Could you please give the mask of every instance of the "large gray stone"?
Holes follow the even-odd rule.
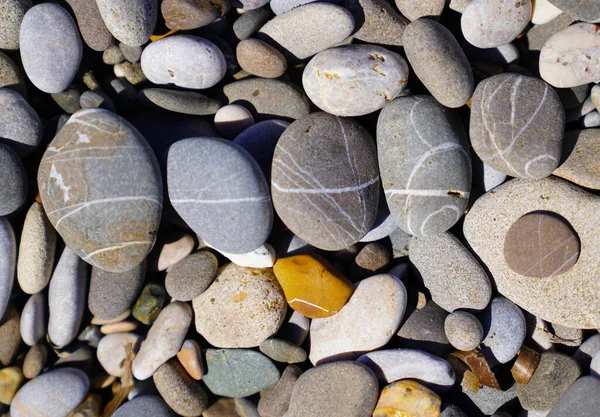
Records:
[[[42,129],[41,120],[35,111],[20,94],[8,88],[0,88],[0,141],[14,149],[18,156],[22,158],[30,154],[41,143]]]
[[[17,245],[13,229],[8,220],[4,218],[0,218],[0,318],[2,318],[7,307],[10,299],[14,281],[16,264]]]
[[[519,307],[509,300],[503,297],[496,297],[488,308],[480,318],[486,332],[486,336],[482,343],[482,352],[486,355],[488,360],[492,365],[496,362],[501,363],[507,363],[515,357],[523,344],[526,335],[527,329],[525,318],[523,313]]]
[[[600,1],[596,0],[576,1],[578,0],[549,0],[550,3],[559,9],[573,16],[577,20],[588,22],[598,23],[600,20]]]
[[[132,46],[142,45],[148,41],[156,26],[158,13],[158,0],[96,0],[97,5],[101,16],[104,23],[113,36],[119,41]]]
[[[19,35],[21,22],[27,10],[33,6],[32,0],[3,0],[0,4],[0,16],[3,16],[0,20],[0,49],[7,50],[19,50]]]
[[[598,394],[600,391],[600,378],[589,376],[584,376],[575,381],[561,396],[557,404],[552,409],[547,417],[562,417],[570,415],[581,417],[596,417],[600,408],[600,397]]]

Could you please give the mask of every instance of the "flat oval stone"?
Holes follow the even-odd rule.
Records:
[[[373,417],[387,417],[395,415],[420,416],[427,417],[440,415],[441,401],[439,396],[429,389],[414,381],[408,380],[393,383],[383,388],[376,407],[373,413]]]
[[[471,66],[460,46],[452,34],[446,27],[431,19],[421,18],[408,25],[403,33],[403,43],[408,61],[414,72],[436,100],[446,107],[454,108],[463,106],[471,97],[474,87],[474,79]]]
[[[589,23],[577,23],[557,32],[547,40],[541,49],[539,64],[540,75],[544,81],[555,87],[564,88],[580,86],[600,80],[600,61],[598,57],[600,50],[600,36],[597,30],[597,25]]]
[[[292,343],[282,339],[270,338],[260,343],[259,350],[273,360],[279,362],[292,364],[295,363],[303,363],[307,358],[307,353],[300,347]]]
[[[191,339],[184,340],[184,342],[180,350],[177,354],[177,358],[187,373],[196,380],[201,380],[205,372],[204,360],[198,343]]]
[[[311,368],[300,376],[294,386],[287,415],[291,417],[310,417],[317,416],[340,417],[357,417],[370,416],[375,407],[379,392],[377,380],[371,370],[362,364],[354,362],[342,361]]]
[[[407,233],[417,236],[430,236],[446,231],[461,218],[466,208],[471,188],[471,164],[466,135],[458,117],[431,98],[424,96],[399,97],[383,109],[377,121],[377,138],[379,163],[384,191],[389,209],[399,227]]]
[[[600,129],[586,129],[566,132],[563,142],[563,157],[564,161],[553,173],[553,175],[563,178],[583,187],[594,189],[600,189],[600,167],[595,164],[593,156],[600,151]]]
[[[314,247],[326,250],[341,250],[357,242],[369,231],[376,217],[379,194],[379,178],[374,144],[368,132],[356,121],[320,112],[311,114],[291,124],[280,138],[275,150],[272,169],[271,188],[275,210],[287,227],[299,237]]]
[[[583,376],[575,381],[561,396],[559,400],[549,413],[547,417],[561,417],[571,413],[580,417],[594,417],[600,405],[600,396],[597,395],[600,388],[600,379],[594,376]]]
[[[89,388],[89,379],[83,371],[73,368],[62,368],[47,372],[26,383],[17,393],[11,404],[10,413],[12,417],[28,417],[38,415],[53,417],[64,417],[74,410],[85,397]]]
[[[588,22],[594,22],[596,23],[600,21],[600,2],[597,0],[589,0],[584,2],[580,2],[575,0],[549,0],[549,2],[557,8],[573,16],[577,20]]]
[[[532,0],[515,1],[513,0],[500,2],[492,0],[473,0],[466,6],[461,18],[461,26],[463,35],[468,42],[480,48],[491,48],[507,44],[514,40],[527,26],[532,17],[533,9]]]
[[[432,301],[428,301],[425,305],[420,308],[416,308],[411,312],[407,311],[405,319],[397,334],[400,340],[400,347],[411,349],[419,349],[440,357],[445,357],[450,353],[451,347],[445,332],[444,326],[448,313]]]
[[[28,156],[41,143],[42,129],[41,120],[35,111],[20,94],[8,88],[0,88],[0,130],[0,142],[10,146],[17,154],[21,158]]]
[[[558,94],[544,82],[535,78],[514,74],[501,74],[487,78],[478,85],[472,99],[472,112],[470,122],[470,137],[473,148],[482,161],[501,172],[514,177],[537,179],[550,175],[559,164],[562,149],[565,115]]]
[[[34,294],[30,297],[23,308],[21,314],[20,329],[21,337],[26,345],[33,346],[40,342],[46,335],[47,327],[47,296],[42,292]]]
[[[199,296],[193,300],[197,331],[213,346],[226,348],[244,348],[255,347],[268,338],[276,333],[284,320],[287,307],[284,294],[272,271],[268,269],[259,269],[243,268],[231,263],[223,268],[211,286]]]
[[[188,35],[174,35],[151,43],[143,50],[141,58],[141,67],[145,76],[154,84],[167,84],[172,83],[180,87],[195,89],[203,89],[212,87],[216,84],[225,76],[226,68],[226,63],[224,55],[216,45],[208,40],[200,37]]]
[[[4,314],[0,323],[0,364],[7,366],[11,364],[15,358],[18,352],[20,344],[20,318],[19,313],[15,307],[11,305],[9,305]]]
[[[200,251],[188,256],[168,269],[165,281],[165,287],[170,296],[174,299],[182,301],[190,301],[202,294],[211,284],[217,273],[218,261],[214,255],[207,251]]]
[[[124,365],[131,354],[135,355],[138,351],[143,337],[133,333],[124,332],[122,333],[116,333],[107,335],[101,338],[98,344],[96,354],[99,363],[109,375],[117,377],[123,377],[125,372]]]
[[[95,51],[103,51],[109,48],[112,44],[113,38],[110,32],[104,23],[100,14],[96,1],[75,0],[66,0],[73,11],[77,20],[78,26],[84,41],[89,47]]]
[[[224,6],[228,2],[223,2],[211,0],[165,0],[161,2],[161,12],[167,27],[172,30],[189,30],[199,28],[208,25],[221,16],[221,13],[227,13],[223,6],[220,11],[218,5]]]
[[[112,415],[112,417],[137,417],[141,416],[164,417],[173,417],[175,415],[169,406],[160,397],[152,395],[142,395],[136,397],[133,399],[122,404]]]
[[[35,6],[28,10],[21,23],[20,34],[20,52],[23,66],[28,77],[37,88],[47,93],[58,93],[66,89],[74,78],[81,62],[83,50],[81,40],[77,26],[69,13],[59,5],[51,3],[43,3]]]
[[[185,416],[200,416],[208,407],[208,396],[205,390],[200,384],[190,377],[180,363],[175,359],[171,359],[160,367],[153,375],[153,380],[160,395],[176,413]]]
[[[484,338],[484,332],[483,327],[477,318],[468,312],[460,311],[455,311],[446,318],[444,326],[447,337],[452,346],[462,351],[470,351],[476,349]]]
[[[65,242],[72,249],[85,261],[97,267],[112,272],[121,272],[129,270],[142,262],[154,244],[162,210],[162,184],[159,167],[151,148],[139,132],[128,122],[115,114],[102,109],[89,109],[75,113],[53,140],[42,158],[38,174],[38,184],[43,203],[50,220]]]
[[[275,384],[279,379],[280,375],[278,370],[268,357],[256,351],[245,349],[206,349],[206,358],[207,373],[203,378],[204,383],[213,394],[222,396],[239,398],[253,395]]]
[[[19,50],[19,33],[22,20],[25,14],[33,5],[32,0],[4,0],[0,6],[0,16],[4,16],[0,23],[0,49],[7,50]]]
[[[373,45],[350,45],[329,49],[319,53],[308,63],[303,73],[302,80],[305,91],[314,104],[324,111],[339,116],[358,116],[368,114],[380,109],[399,95],[406,85],[408,78],[408,66],[406,62],[400,55],[381,47]]]
[[[274,385],[261,392],[257,410],[260,417],[282,417],[288,409],[294,386],[302,371],[297,365],[289,365],[284,369],[278,382]]]
[[[329,361],[343,359],[354,359],[362,353],[375,350],[387,344],[395,334],[403,318],[407,302],[407,295],[405,286],[398,278],[387,274],[381,274],[363,280],[355,284],[353,293],[348,303],[336,314],[329,318],[317,319],[312,320],[310,330],[311,341],[310,360],[315,365]]]
[[[519,307],[509,300],[503,297],[496,297],[480,319],[486,331],[486,336],[482,343],[482,351],[487,357],[488,361],[492,362],[496,361],[502,364],[511,361],[517,354],[523,344],[526,335],[527,329],[525,318]]]
[[[9,303],[13,286],[15,275],[17,248],[17,244],[12,226],[6,218],[0,218],[0,318],[3,316]]]
[[[198,235],[216,249],[235,254],[246,253],[261,246],[270,235],[273,219],[273,211],[267,183],[256,161],[240,146],[224,139],[204,137],[181,140],[172,145],[169,151],[167,164],[169,197],[176,211]],[[197,161],[203,161],[200,166]]]
[[[247,11],[247,12],[240,15],[233,23],[232,28],[235,35],[239,40],[248,39],[255,33],[268,21],[273,17],[273,11],[271,10],[274,5],[272,2],[269,7],[263,7],[256,9]]]
[[[259,31],[258,37],[281,48],[285,54],[296,59],[304,59],[333,46],[341,42],[351,34],[354,28],[354,19],[349,11],[337,5],[328,3],[309,3],[301,6],[275,17],[264,25]]]
[[[284,56],[272,46],[258,39],[247,39],[242,41],[237,45],[236,52],[236,57],[241,68],[247,72],[254,75],[265,78],[276,78],[284,74],[287,68],[287,62]]]
[[[358,29],[353,35],[354,38],[365,42],[386,45],[402,46],[402,33],[409,22],[403,15],[402,16],[390,2],[383,0],[344,0],[343,6],[351,12],[355,20],[355,29]],[[273,8],[273,0],[270,3]]]
[[[134,46],[145,44],[149,39],[155,28],[157,22],[158,8],[158,0],[97,0],[96,2],[101,16],[107,28],[116,39],[126,44]]]
[[[47,357],[47,350],[46,345],[42,344],[38,344],[31,347],[27,353],[24,360],[23,365],[23,374],[27,379],[32,379],[38,376],[42,371],[46,363]]]
[[[199,93],[191,91],[181,91],[158,88],[145,88],[138,93],[138,100],[147,105],[179,113],[194,115],[211,115],[216,113],[221,106],[220,102],[216,100]]]

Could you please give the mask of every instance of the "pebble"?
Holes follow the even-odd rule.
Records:
[[[559,400],[549,413],[547,417],[559,417],[571,414],[580,417],[593,417],[597,415],[597,411],[600,406],[600,398],[597,394],[600,389],[600,379],[592,376],[583,376],[575,381],[561,396]]]
[[[114,73],[119,77],[125,77],[125,79],[133,85],[137,85],[142,83],[147,80],[140,63],[123,62],[123,63],[114,66]],[[122,71],[122,74],[117,74],[118,71]]]
[[[193,417],[200,416],[208,407],[208,395],[202,386],[188,375],[186,371],[176,359],[171,359],[156,370],[153,376],[153,380],[161,396],[173,411],[185,417]]]
[[[95,1],[75,0],[66,0],[73,11],[77,20],[79,30],[84,41],[89,47],[95,51],[104,51],[112,45],[113,38],[103,21],[97,5]]]
[[[40,415],[51,417],[65,417],[78,406],[88,393],[89,381],[85,373],[79,369],[69,368],[62,368],[47,372],[26,383],[17,393],[11,404],[10,413],[11,417],[26,417]]]
[[[541,355],[539,364],[534,373],[530,381],[525,385],[517,385],[516,391],[521,404],[526,410],[549,411],[556,404],[563,393],[567,390],[570,385],[578,379],[581,374],[579,366],[575,360],[564,354],[558,353],[546,352]]]
[[[392,258],[391,255],[385,246],[379,243],[373,242],[364,246],[353,261],[350,267],[349,276],[353,282],[355,282],[381,272],[388,265]]]
[[[54,259],[56,247],[56,232],[48,220],[41,204],[35,201],[28,211],[24,223],[20,241],[17,268],[17,278],[20,286],[23,291],[28,294],[34,294],[43,290],[50,280]]]
[[[192,319],[192,311],[188,304],[174,301],[163,309],[150,329],[135,358],[132,365],[133,374],[137,380],[145,380],[152,376],[156,370],[164,363],[177,354],[181,347]]]
[[[177,358],[188,374],[195,380],[201,380],[203,375],[205,374],[205,369],[204,360],[200,348],[196,342],[190,338],[184,341],[180,351],[177,354]]]
[[[402,14],[411,21],[414,21],[423,17],[438,19],[444,10],[446,3],[444,0],[429,0],[417,2],[414,2],[410,0],[396,0],[395,3]]]
[[[245,349],[206,349],[206,358],[207,372],[202,379],[210,391],[216,395],[239,398],[255,394],[275,384],[279,379],[280,375],[278,370],[268,357],[256,351]]]
[[[5,312],[0,325],[0,364],[7,366],[11,364],[15,358],[17,354],[21,339],[20,338],[20,317],[19,313],[15,307],[11,305],[9,305]]]
[[[582,126],[585,128],[594,128],[600,126],[600,112],[596,111],[593,111],[584,116],[584,117],[582,121]]]
[[[259,31],[258,37],[281,48],[285,55],[297,60],[305,59],[339,43],[351,35],[354,29],[354,19],[350,12],[338,5],[327,3],[309,3],[296,8],[277,16],[265,24]]]
[[[58,93],[64,90],[70,85],[76,74],[82,59],[83,50],[81,40],[77,26],[69,13],[59,5],[51,3],[43,3],[30,8],[22,19],[20,30],[20,54],[25,71],[30,81],[39,89],[47,93]]]
[[[81,97],[81,91],[79,87],[75,85],[71,85],[65,90],[51,95],[52,98],[64,112],[70,115],[81,109],[80,101]]]
[[[407,300],[406,286],[397,278],[387,274],[381,274],[359,281],[354,287],[354,292],[346,305],[336,314],[331,317],[312,320],[310,329],[311,345],[309,360],[315,365],[325,362],[342,358],[354,359],[364,352],[372,351],[386,345],[397,331],[405,312]]]
[[[162,285],[152,283],[148,283],[142,290],[132,310],[132,314],[134,318],[144,324],[149,325],[154,322],[162,310],[166,297],[165,290]]]
[[[326,250],[342,250],[360,240],[370,229],[376,217],[379,194],[379,178],[374,143],[365,129],[353,119],[339,118],[319,111],[306,116],[291,124],[282,135],[275,150],[271,182],[273,203],[278,216],[292,232],[312,246]],[[346,153],[347,158],[339,158],[340,152]],[[330,168],[324,171],[323,166]]]
[[[121,63],[126,59],[122,53],[121,49],[116,45],[111,45],[110,47],[103,51],[102,58],[103,62],[108,65],[115,65]]]
[[[532,51],[541,51],[547,40],[557,33],[571,25],[574,21],[573,17],[567,13],[562,13],[561,15],[547,23],[542,25],[535,25],[526,32],[525,38],[529,45],[529,49]]]
[[[157,242],[149,256],[149,269],[154,272],[157,271],[164,271],[179,262],[192,253],[197,245],[192,234],[182,230],[174,229],[170,229],[163,232],[159,231]]]
[[[32,379],[38,376],[42,371],[46,363],[47,357],[47,347],[43,344],[38,344],[31,347],[27,353],[24,360],[23,365],[23,375],[28,379]]]
[[[370,415],[374,409],[378,399],[379,389],[375,376],[372,371],[362,364],[354,362],[342,361],[311,368],[300,376],[294,386],[289,407],[286,416],[293,417],[314,417],[318,416],[339,417],[361,417]]]
[[[0,6],[0,14],[3,18],[0,21],[0,49],[7,50],[19,50],[19,33],[22,20],[25,14],[33,5],[32,0],[4,0]]]
[[[390,240],[392,244],[393,254],[394,259],[403,257],[408,256],[409,252],[409,244],[412,236],[401,229],[397,228],[394,232],[389,235]]]
[[[272,271],[268,269],[259,269],[243,268],[231,263],[222,269],[211,286],[199,296],[193,300],[193,306],[196,317],[196,329],[211,345],[224,348],[244,348],[255,347],[268,338],[276,333],[284,320],[287,307],[284,294]]]
[[[454,108],[463,106],[471,97],[474,87],[474,79],[471,67],[467,59],[455,38],[447,28],[434,20],[421,18],[408,25],[403,33],[403,43],[408,61],[414,72],[436,100],[446,107]]]
[[[44,207],[52,223],[68,246],[72,249],[86,262],[110,272],[123,272],[131,269],[142,262],[154,244],[162,210],[162,186],[158,164],[147,142],[131,124],[117,115],[102,109],[87,109],[74,114],[51,143],[42,159],[38,175],[38,183]],[[77,152],[79,159],[63,158],[62,154]],[[82,170],[89,172],[85,177],[80,174]],[[106,150],[106,146],[118,148]]]
[[[575,359],[578,363],[582,372],[584,375],[588,373],[590,366],[591,360],[600,349],[600,334],[595,334],[584,341],[573,354],[573,359]]]
[[[215,115],[214,121],[217,132],[223,137],[229,139],[233,139],[240,133],[255,123],[252,113],[243,106],[235,104],[231,104],[220,108]]]
[[[355,20],[355,28],[357,31],[352,35],[355,39],[370,43],[385,45],[398,46],[402,46],[402,34],[409,21],[396,10],[391,3],[383,0],[344,0],[343,6],[351,12]],[[273,1],[271,1],[271,7],[273,7]]]
[[[443,407],[446,406],[445,407],[439,416],[440,417],[467,417],[469,416],[465,413],[458,407],[452,404],[447,405],[443,405]],[[503,417],[501,416],[496,416],[499,417]]]
[[[449,312],[459,309],[483,310],[488,304],[492,294],[492,288],[488,276],[477,260],[461,242],[452,234],[445,232],[434,236],[422,238],[414,237],[410,240],[409,253],[409,259],[418,270],[421,275],[425,286],[430,292],[434,302]],[[437,262],[431,262],[432,256]]]
[[[307,4],[315,2],[315,0],[273,0],[269,2],[270,8],[275,15],[280,15],[285,13],[291,10]],[[339,4],[341,1],[336,0],[332,1],[328,1],[328,3],[332,3]]]
[[[538,25],[544,24],[549,22],[556,18],[564,11],[557,7],[553,3],[547,0],[536,0],[533,4],[533,11],[531,19],[531,23]]]
[[[9,88],[17,92],[22,96],[26,96],[26,91],[25,82],[19,69],[13,60],[2,52],[0,52],[0,88],[5,87]]]
[[[16,262],[17,246],[13,229],[9,221],[4,218],[0,218],[0,318],[2,318],[10,300],[14,282]]]
[[[250,10],[241,15],[235,21],[232,26],[233,31],[236,37],[240,40],[248,39],[273,17],[273,13],[271,9],[275,6],[275,3],[271,3],[269,7],[263,7],[258,9]]]
[[[48,298],[49,313],[48,330],[49,340],[57,347],[64,347],[76,338],[82,320],[85,307],[85,295],[87,291],[88,265],[84,262],[69,248],[65,247],[52,276],[49,287]]]
[[[81,94],[79,100],[79,104],[82,109],[95,108],[101,108],[112,112],[116,112],[116,108],[113,102],[107,95],[100,91],[86,91]]]
[[[17,154],[20,158],[24,158],[34,151],[39,145],[41,141],[42,131],[42,124],[40,119],[36,112],[19,93],[8,88],[0,88],[0,95],[0,132],[1,142],[11,147]]]
[[[47,299],[45,294],[41,292],[30,296],[21,313],[20,326],[20,331],[21,337],[26,345],[33,346],[40,342],[45,337],[47,329]]]
[[[181,301],[190,301],[202,294],[211,284],[217,272],[218,262],[215,256],[211,253],[207,251],[200,251],[186,257],[172,266],[167,272],[165,283],[166,289],[168,293],[173,299]]]
[[[485,415],[493,415],[500,408],[512,402],[517,398],[516,391],[516,384],[512,384],[507,390],[501,390],[492,388],[485,386],[481,387],[476,394],[465,388],[462,389],[463,393],[467,395],[471,401],[479,410],[479,411]]]
[[[195,89],[205,89],[214,86],[225,76],[226,68],[225,57],[219,48],[209,40],[200,37],[189,35],[174,35],[152,43],[145,48],[141,56],[141,68],[148,80],[155,84],[167,84],[172,83],[180,87]]]
[[[99,340],[96,355],[99,362],[108,374],[120,378],[124,376],[126,371],[124,366],[131,352],[134,356],[138,351],[143,338],[136,334],[124,332],[106,335]]]
[[[95,317],[106,320],[110,320],[118,317],[132,307],[140,291],[146,276],[146,262],[143,262],[128,271],[116,273],[105,271],[97,267],[92,267],[90,286],[88,298],[88,308]]]
[[[192,91],[182,91],[159,88],[145,88],[138,93],[138,100],[142,103],[151,107],[159,108],[174,112],[199,116],[215,114],[219,109],[221,105],[219,101],[196,92]]]
[[[462,351],[470,351],[476,349],[484,338],[484,331],[483,327],[477,318],[473,315],[467,312],[461,311],[455,311],[446,318],[444,326],[446,335],[450,343],[455,348]]]
[[[445,323],[448,313],[432,301],[428,301],[425,305],[409,313],[405,314],[405,320],[396,335],[400,338],[400,345],[402,348],[415,349],[419,349],[437,356],[444,357],[450,352],[451,348],[445,332]]]
[[[482,351],[487,357],[488,361],[492,362],[496,361],[502,364],[509,362],[515,357],[523,344],[527,331],[526,321],[522,311],[519,307],[509,300],[503,297],[496,297],[480,319],[487,332],[485,339],[481,342],[483,346]]]
[[[170,408],[160,397],[152,395],[142,395],[136,397],[133,399],[122,404],[112,415],[112,417],[137,417],[141,416],[164,417],[174,417],[174,413]]]
[[[228,2],[224,2],[205,0],[200,1],[194,0],[166,0],[161,2],[161,12],[167,27],[172,30],[187,30],[196,29],[208,25],[220,17],[222,13],[227,13],[223,6],[227,6]],[[222,7],[215,7],[219,5]]]
[[[454,371],[448,362],[438,357],[419,350],[403,349],[391,349],[389,350],[380,350],[373,352],[367,353],[359,357],[357,361],[370,367],[375,373],[380,381],[387,384],[394,382],[401,379],[416,379],[429,383],[438,388],[446,389],[454,385],[456,379]]]
[[[221,397],[205,411],[202,415],[202,417],[239,417],[239,414],[237,413],[235,401],[233,398],[229,398]]]
[[[559,9],[573,16],[577,20],[588,22],[596,23],[600,22],[600,9],[597,1],[592,1],[580,2],[573,0],[551,0],[550,3]]]
[[[91,324],[88,324],[79,334],[77,338],[78,341],[84,342],[91,347],[96,348],[99,342],[102,337],[102,334],[99,327]]]
[[[414,96],[397,98],[382,110],[377,122],[377,139],[379,163],[383,186],[388,206],[399,227],[404,231],[414,236],[430,236],[444,232],[454,225],[463,215],[470,195],[471,183],[471,164],[465,131],[456,115],[439,104],[434,99],[424,96]],[[399,135],[406,139],[398,140]]]
[[[558,94],[544,82],[535,78],[514,74],[500,74],[486,79],[477,86],[472,101],[472,114],[470,124],[470,135],[472,146],[479,157],[486,163],[499,171],[511,176],[529,179],[537,179],[549,176],[559,164],[561,154],[565,119],[564,112]],[[508,117],[514,114],[514,118]]]
[[[276,78],[284,74],[287,68],[287,62],[284,56],[276,49],[270,45],[258,39],[244,39],[236,46],[236,57],[241,68],[250,74],[265,78]]]
[[[0,404],[10,405],[11,402],[16,393],[23,383],[25,379],[22,372],[20,368],[16,367],[8,367],[0,370]]]
[[[134,46],[125,44],[121,42],[119,43],[119,47],[122,53],[126,60],[132,63],[139,62],[143,50],[143,46]]]
[[[88,394],[83,401],[68,417],[98,417],[101,415],[101,411],[103,403],[102,399],[98,395],[94,394]]]
[[[138,326],[139,321],[122,321],[114,323],[102,325],[100,328],[101,333],[106,335],[111,334],[117,333],[128,332],[136,330]]]
[[[289,365],[284,369],[278,382],[272,386],[263,391],[258,402],[258,412],[261,417],[283,417],[288,409],[292,395],[293,389],[296,382],[303,372],[297,365]]]
[[[463,35],[468,42],[479,48],[490,48],[500,46],[508,43],[514,40],[527,26],[531,19],[533,11],[532,0],[515,1],[513,0],[501,2],[490,0],[473,0],[466,6],[461,18],[461,26]]]
[[[96,3],[103,21],[110,33],[119,41],[132,46],[143,45],[148,41],[155,28],[157,22],[158,6],[158,0],[97,0]]]
[[[304,362],[307,358],[307,353],[300,347],[283,339],[273,338],[269,338],[260,343],[259,347],[260,351],[276,362],[288,363],[291,364]]]
[[[250,79],[238,81],[228,84],[223,87],[223,92],[230,104],[240,104],[248,106],[252,113],[256,121],[260,121],[274,118],[289,122],[310,114],[310,103],[305,94],[292,84],[284,81],[271,79],[255,78]]]
[[[409,380],[395,382],[383,388],[375,409],[373,413],[373,417],[385,417],[397,415],[401,415],[431,417],[440,415],[441,401],[440,397],[431,390],[416,382]]]
[[[272,268],[276,259],[276,253],[274,248],[266,242],[265,244],[254,250],[245,254],[232,254],[225,252],[218,252],[240,267],[258,268]]]

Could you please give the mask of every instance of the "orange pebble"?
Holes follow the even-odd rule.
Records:
[[[401,380],[385,387],[382,391],[379,400],[373,413],[373,417],[438,417],[441,412],[441,400],[437,394],[417,382],[409,380]]]

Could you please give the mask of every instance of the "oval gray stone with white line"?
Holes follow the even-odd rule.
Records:
[[[273,221],[273,212],[267,183],[261,169],[251,155],[238,144],[219,138],[204,137],[181,140],[172,145],[169,151],[167,164],[169,197],[176,211],[199,236],[217,250],[235,254],[244,254],[256,249],[265,243],[270,234]]]
[[[516,74],[501,74],[487,78],[478,85],[472,99],[472,109],[470,123],[470,137],[473,148],[483,162],[508,175],[528,179],[538,179],[551,175],[552,171],[558,167],[561,158],[565,119],[564,110],[558,95],[549,85],[538,79]]]
[[[89,109],[74,113],[50,144],[41,161],[38,176],[38,184],[44,207],[50,221],[68,246],[85,261],[102,269],[113,272],[123,272],[131,269],[143,261],[154,244],[162,210],[162,182],[159,167],[151,148],[143,137],[130,123],[111,112],[101,109]]]
[[[351,119],[339,118],[327,113],[317,112],[301,118],[290,125],[279,139],[273,157],[271,188],[275,210],[287,227],[295,234],[310,245],[326,250],[339,250],[347,248],[365,236],[376,218],[379,194],[379,179],[375,146],[368,132],[357,122]]]
[[[471,163],[465,131],[460,121],[452,111],[442,106],[432,98],[424,96],[410,96],[396,99],[381,111],[377,124],[377,137],[379,164],[384,190],[390,211],[400,228],[407,233],[418,236],[434,235],[448,230],[461,218],[466,208],[471,188]]]

